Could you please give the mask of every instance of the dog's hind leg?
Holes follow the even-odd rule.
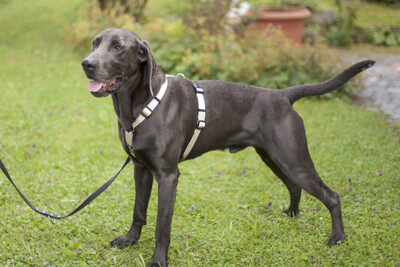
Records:
[[[140,237],[141,232],[143,225],[146,225],[146,217],[147,209],[152,188],[153,181],[153,177],[150,171],[147,170],[146,167],[140,166],[135,166],[134,170],[135,186],[135,192],[136,190],[135,199],[133,221],[129,231],[126,235],[119,237],[115,239],[111,242],[111,246],[115,246],[121,249],[134,244]]]
[[[262,148],[256,147],[256,151],[259,155],[263,161],[283,182],[286,186],[290,194],[290,204],[287,210],[282,211],[287,214],[289,216],[294,217],[298,215],[299,213],[299,204],[301,197],[301,193],[302,189],[298,186],[292,182],[290,180],[279,168],[271,159],[268,155]]]
[[[321,201],[328,209],[330,213],[332,221],[332,234],[327,245],[333,245],[340,241],[344,241],[345,236],[342,218],[340,201],[338,195],[327,186],[323,182],[316,171],[308,150],[306,137],[303,122],[299,115],[293,110],[275,121],[266,128],[264,133],[265,143],[261,146],[264,151],[267,151],[269,157],[284,175],[293,183],[306,191]]]

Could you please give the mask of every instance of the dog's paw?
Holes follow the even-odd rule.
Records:
[[[127,247],[136,243],[137,239],[133,238],[131,238],[127,235],[126,235],[119,237],[110,242],[110,245],[113,247],[118,247],[119,249],[123,249]]]
[[[343,244],[345,240],[345,235],[340,236],[335,234],[332,234],[331,238],[327,241],[327,245],[330,246],[341,244]]]
[[[299,214],[299,210],[293,210],[289,208],[290,209],[283,210],[282,212],[287,214],[288,216],[293,217],[297,217]]]
[[[161,261],[156,259],[152,259],[150,262],[150,263],[147,264],[147,267],[167,267],[168,265],[168,261]]]

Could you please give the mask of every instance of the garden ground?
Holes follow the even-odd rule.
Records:
[[[385,49],[372,47],[362,48],[359,47],[355,49],[348,49],[339,51],[343,59],[350,63],[365,58],[370,58],[376,60],[376,63],[369,73],[363,73],[363,78],[364,88],[361,90],[355,90],[354,94],[357,100],[372,110],[381,111],[388,116],[387,119],[395,124],[394,125],[400,126],[400,48]]]

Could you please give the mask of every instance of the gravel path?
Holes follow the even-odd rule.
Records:
[[[400,49],[373,50],[368,50],[357,51],[353,50],[338,50],[344,60],[353,63],[359,60],[369,58],[377,61],[374,67],[363,73],[365,89],[354,92],[355,98],[370,109],[383,112],[389,115],[391,122],[400,123]]]

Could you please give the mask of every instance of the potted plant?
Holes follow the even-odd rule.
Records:
[[[302,41],[303,32],[305,20],[311,16],[310,10],[303,5],[305,1],[285,0],[274,0],[270,1],[257,1],[253,6],[248,13],[250,20],[253,21],[257,29],[263,29],[271,25],[275,27],[280,28],[285,35],[296,43],[301,43]]]

